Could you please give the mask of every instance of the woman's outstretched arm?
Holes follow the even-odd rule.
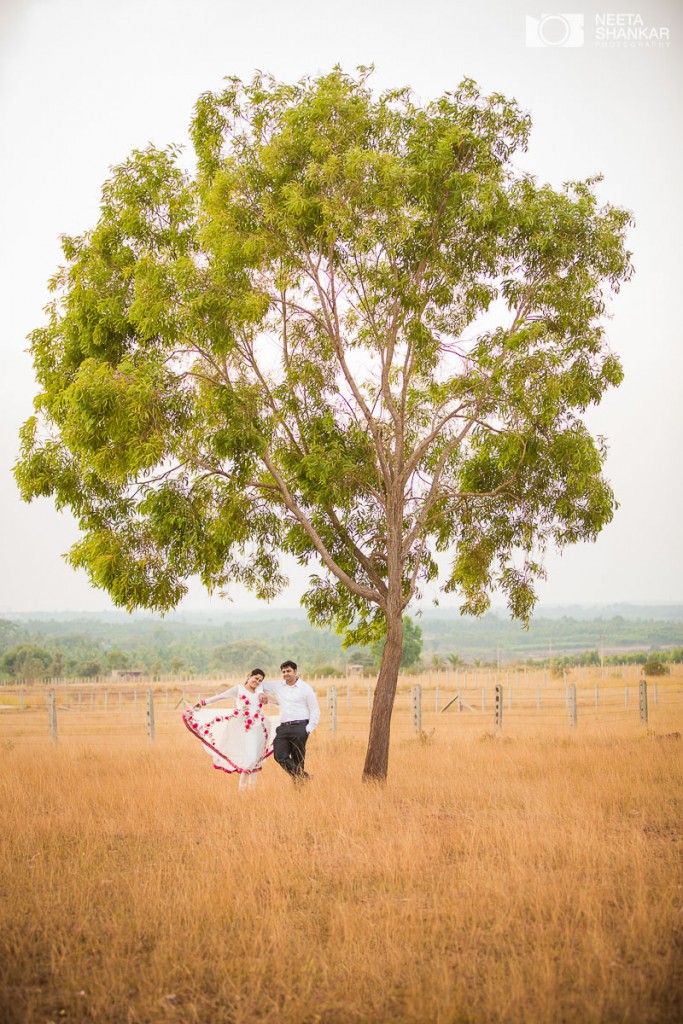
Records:
[[[210,705],[231,697],[235,697],[238,695],[239,689],[236,684],[228,689],[212,697],[199,701],[194,707],[201,707]]]

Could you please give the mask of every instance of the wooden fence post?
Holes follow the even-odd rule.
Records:
[[[658,703],[658,685],[656,679],[653,683],[653,692],[654,704],[657,705]]]
[[[435,689],[435,711],[438,712],[439,710],[439,689],[438,682]],[[456,675],[457,677],[457,673],[456,671]]]
[[[153,693],[151,688],[148,688],[147,693],[147,729],[148,737],[150,742],[155,742],[155,731],[154,708]]]
[[[50,740],[53,745],[57,742],[57,713],[55,691],[51,688],[48,698],[48,719]]]
[[[337,729],[337,697],[336,686],[327,686],[327,705],[330,716],[330,730],[332,735],[336,737]]]
[[[647,683],[646,679],[644,678],[639,681],[639,706],[640,720],[642,724],[647,725],[648,723],[648,706]]]
[[[595,707],[599,709],[599,685],[596,681],[595,688]]]
[[[624,704],[625,708],[628,707],[629,701],[629,689],[628,685],[625,686],[624,695]]]
[[[568,703],[570,727],[576,728],[577,724],[577,695],[576,684],[570,684],[567,689],[568,695]]]
[[[372,704],[372,688],[370,684],[368,684],[367,693],[367,704],[368,710],[371,710]]]
[[[499,684],[495,686],[495,727],[500,730],[502,729],[503,715],[503,698],[504,690],[503,685]]]
[[[412,687],[411,692],[411,697],[412,715],[414,732],[419,736],[422,732],[422,688],[419,684]]]

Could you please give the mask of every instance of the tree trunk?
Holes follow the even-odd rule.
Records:
[[[387,635],[372,707],[368,746],[363,774],[363,780],[384,781],[387,777],[391,720],[403,647],[403,632],[402,615],[399,611],[388,620]]]

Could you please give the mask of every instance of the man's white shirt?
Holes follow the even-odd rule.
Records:
[[[298,677],[295,682],[290,685],[281,680],[266,681],[263,685],[263,691],[268,695],[272,695],[280,707],[280,716],[282,724],[293,721],[299,721],[308,720],[307,733],[312,733],[319,723],[320,715],[320,709],[316,694],[312,687]]]

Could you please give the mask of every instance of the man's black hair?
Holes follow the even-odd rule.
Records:
[[[296,671],[298,667],[295,661],[287,660],[280,664],[280,669],[291,668]]]

